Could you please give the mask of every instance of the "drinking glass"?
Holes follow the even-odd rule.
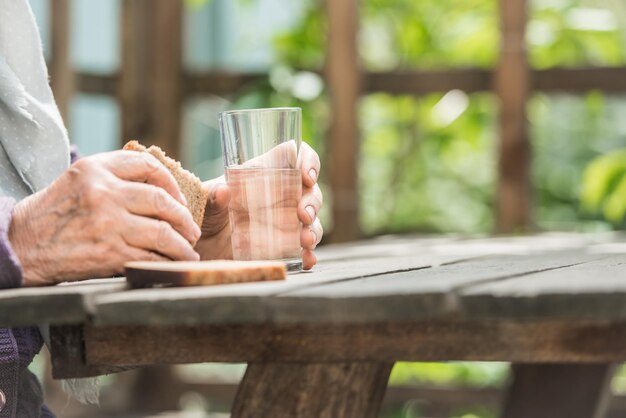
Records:
[[[270,108],[226,111],[219,114],[219,119],[226,178],[231,194],[229,215],[234,260],[283,260],[291,272],[302,268],[300,237],[302,227],[297,214],[297,206],[302,194],[302,181],[300,172],[301,108]]]

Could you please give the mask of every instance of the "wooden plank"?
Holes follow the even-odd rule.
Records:
[[[409,323],[290,325],[259,324],[239,325],[103,326],[88,326],[84,329],[86,365],[137,365],[213,362],[351,362],[440,361],[458,360],[469,361],[510,361],[524,363],[601,363],[626,361],[626,323],[578,321],[467,321],[451,318],[446,320],[427,320]]]
[[[361,234],[359,224],[358,166],[359,162],[359,136],[358,105],[361,92],[361,80],[358,50],[358,0],[345,0],[325,2],[328,19],[328,34],[326,72],[328,86],[330,93],[330,113],[331,117],[330,128],[327,140],[327,150],[328,179],[331,193],[333,228],[329,236],[332,242],[341,242],[357,239]]]
[[[531,365],[526,364],[513,366],[513,382],[508,394],[503,413],[501,418],[601,418],[605,416],[610,395],[610,382],[613,375],[613,367],[606,364],[582,365],[565,365],[551,364]]]
[[[540,272],[494,282],[464,288],[460,300],[463,312],[468,316],[483,317],[522,318],[588,319],[621,320],[626,318],[626,264],[626,255],[599,255],[599,259],[581,263],[567,268]]]
[[[124,279],[113,279],[109,280],[98,280],[72,284],[49,287],[6,289],[0,292],[0,327],[19,327],[46,324],[58,324],[79,323],[83,321],[92,310],[91,298],[96,294],[123,290],[126,286]]]
[[[55,0],[53,5],[50,0],[51,22],[51,61],[49,67],[52,88],[56,102],[62,117],[67,126],[69,123],[69,106],[74,90],[74,75],[71,67],[70,50],[70,30],[71,26],[70,17],[70,0]]]
[[[249,364],[237,394],[232,413],[233,418],[279,417],[360,418],[377,418],[393,363],[349,363],[327,364],[288,364],[262,363],[260,364]]]
[[[498,182],[496,214],[496,230],[501,233],[529,230],[531,226],[531,193],[530,178],[531,152],[526,119],[526,106],[530,90],[530,74],[526,51],[525,29],[527,18],[527,0],[499,0],[502,33],[500,63],[496,71],[495,90],[500,100],[500,146],[498,166]]]
[[[480,283],[498,283],[512,277],[527,275],[533,272],[558,271],[566,266],[607,258],[603,255],[590,255],[566,252],[548,255],[516,256],[505,256],[454,263],[436,268],[415,270],[315,286],[287,291],[265,302],[271,310],[272,321],[276,323],[309,323],[316,322],[339,323],[361,323],[395,321],[412,321],[449,314],[465,315],[464,307],[459,308],[458,294]],[[505,303],[499,303],[499,310],[493,310],[489,318],[499,318],[508,314],[509,306]],[[577,295],[573,295],[562,307],[565,311],[572,305],[579,305]],[[626,306],[626,286],[621,296],[622,303]],[[589,318],[581,315],[581,319]]]
[[[449,314],[466,315],[457,296],[480,284],[496,283],[520,276],[587,262],[606,259],[608,255],[566,251],[537,255],[502,255],[494,257],[464,260],[467,256],[425,254],[421,256],[408,256],[372,258],[352,263],[344,261],[328,262],[315,272],[290,275],[285,282],[259,283],[189,288],[144,289],[98,295],[94,300],[95,307],[94,322],[99,325],[129,325],[261,323],[365,323],[375,321],[412,321]],[[496,318],[506,315],[507,304],[490,314]],[[585,295],[573,295],[563,309],[567,308]],[[618,293],[613,297],[626,301],[626,292]]]
[[[434,265],[440,265],[461,260],[465,256],[427,255],[419,256],[411,255],[385,258],[372,258],[352,263],[343,261],[326,263],[318,267],[315,272],[289,275],[286,281],[276,282],[266,282],[190,288],[142,289],[101,296],[95,301],[96,309],[94,320],[99,325],[187,324],[228,323],[258,323],[281,320],[286,315],[278,311],[288,309],[270,297],[289,291],[339,281],[344,281],[393,272],[418,270]],[[315,301],[304,301],[308,306],[299,307],[304,313],[312,309],[322,311],[323,307],[315,308]],[[293,318],[305,315],[294,312]]]
[[[149,145],[153,144],[159,146],[174,158],[179,159],[181,154],[180,145],[182,89],[182,0],[124,0],[122,4],[122,71],[120,77],[120,90],[119,94],[122,108],[122,143],[132,138]]]
[[[50,327],[50,345],[53,379],[59,379],[70,378],[78,376],[83,377],[89,377],[120,372],[132,369],[135,367],[111,366],[99,366],[87,365],[85,361],[85,355],[83,333],[83,327],[80,325],[62,325]]]

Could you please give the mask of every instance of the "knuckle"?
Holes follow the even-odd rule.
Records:
[[[148,176],[152,175],[158,172],[162,168],[162,164],[152,155],[146,152],[141,152],[143,153],[138,153],[137,157],[139,162],[141,162],[142,167],[145,172]]]
[[[91,208],[95,208],[102,204],[109,192],[107,188],[103,184],[99,183],[85,183],[82,192],[82,199],[85,205]]]
[[[172,205],[169,196],[163,189],[157,188],[155,186],[153,196],[153,202],[156,213],[160,215],[167,213],[172,210]]]
[[[166,222],[162,221],[158,221],[158,229],[156,241],[156,248],[159,250],[164,250],[168,248],[171,241],[171,237],[173,230],[171,226]]]

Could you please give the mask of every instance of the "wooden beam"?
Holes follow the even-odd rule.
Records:
[[[237,93],[248,86],[253,87],[258,83],[268,79],[268,75],[264,73],[237,73],[212,72],[203,74],[187,74],[184,78],[184,93],[186,96],[197,95],[213,95],[224,96]]]
[[[66,126],[69,124],[69,107],[72,96],[74,92],[74,76],[71,66],[70,53],[71,49],[70,34],[71,23],[70,20],[70,0],[50,0],[51,22],[51,62],[49,66],[51,81],[51,85],[57,105]]]
[[[500,62],[496,71],[495,90],[500,100],[500,146],[498,166],[498,182],[496,212],[496,231],[502,233],[527,231],[531,226],[531,185],[530,181],[531,151],[526,118],[526,106],[530,91],[530,74],[526,50],[525,32],[527,17],[527,0],[499,0],[502,32]]]
[[[460,69],[456,70],[384,72],[385,73],[371,72],[362,74],[362,93],[386,93],[394,95],[413,95],[418,96],[435,92],[446,92],[456,88],[469,93],[491,91],[494,85],[495,72],[491,70],[475,69]],[[626,67],[593,67],[591,68],[556,68],[532,71],[530,76],[531,88],[534,92],[558,92],[581,93],[593,90],[598,90],[608,93],[626,93]],[[196,95],[214,95],[223,96],[237,93],[241,90],[268,79],[266,73],[235,73],[209,72],[207,73],[188,73],[183,76],[182,94],[184,97]],[[86,93],[109,95],[116,95],[120,74],[104,75],[85,73],[75,73],[76,90]]]
[[[534,91],[553,92],[557,91],[572,92],[583,92],[591,90],[598,90],[608,93],[622,93],[626,91],[626,67],[594,67],[590,68],[556,68],[545,70],[535,70],[532,75],[533,87]]]
[[[446,92],[455,89],[463,90],[468,93],[491,90],[493,83],[493,71],[478,69],[461,69],[457,70],[429,71],[400,71],[380,73],[364,73],[363,78],[363,90],[368,93],[380,92],[398,95],[422,95],[434,92]]]
[[[325,324],[306,326],[241,325],[199,326],[101,326],[86,325],[84,329],[85,361],[86,366],[141,366],[159,364],[215,362],[355,362],[434,361],[511,361],[523,363],[604,363],[626,361],[626,323],[547,321],[467,321],[442,320],[411,323],[387,323],[337,326]]]
[[[120,77],[119,95],[122,108],[122,142],[132,138],[148,144],[158,145],[174,158],[180,158],[180,142],[182,99],[182,0],[124,0],[122,8],[122,69]]]
[[[300,364],[268,363],[249,364],[236,396],[232,413],[232,418],[279,417],[309,417],[332,418],[336,417],[351,418],[376,418],[382,402],[393,363],[364,363]]]
[[[542,364],[536,365],[524,364],[513,366],[513,382],[509,390],[503,413],[501,418],[600,418],[605,417],[610,397],[610,383],[614,369],[610,364],[580,364],[574,365]]]
[[[335,242],[354,240],[360,236],[359,219],[358,169],[359,155],[358,105],[361,92],[361,81],[357,40],[358,34],[358,0],[344,0],[342,1],[327,1],[326,6],[328,17],[328,38],[326,72],[328,86],[330,94],[330,110],[331,120],[327,148],[328,176],[331,193],[333,220],[333,229],[329,238]]]

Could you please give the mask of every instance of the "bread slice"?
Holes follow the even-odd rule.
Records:
[[[134,140],[130,140],[122,149],[141,152],[148,152],[159,160],[172,174],[179,186],[188,203],[188,207],[196,224],[201,228],[208,197],[208,192],[203,186],[199,178],[181,166],[180,162],[168,157],[162,149],[153,145],[147,148]]]
[[[213,261],[181,262],[144,262],[140,261],[125,263],[125,271],[128,283],[135,288],[158,285],[175,286],[192,286],[225,284],[262,281],[284,280],[287,276],[286,264],[279,261],[250,261],[214,260]]]

